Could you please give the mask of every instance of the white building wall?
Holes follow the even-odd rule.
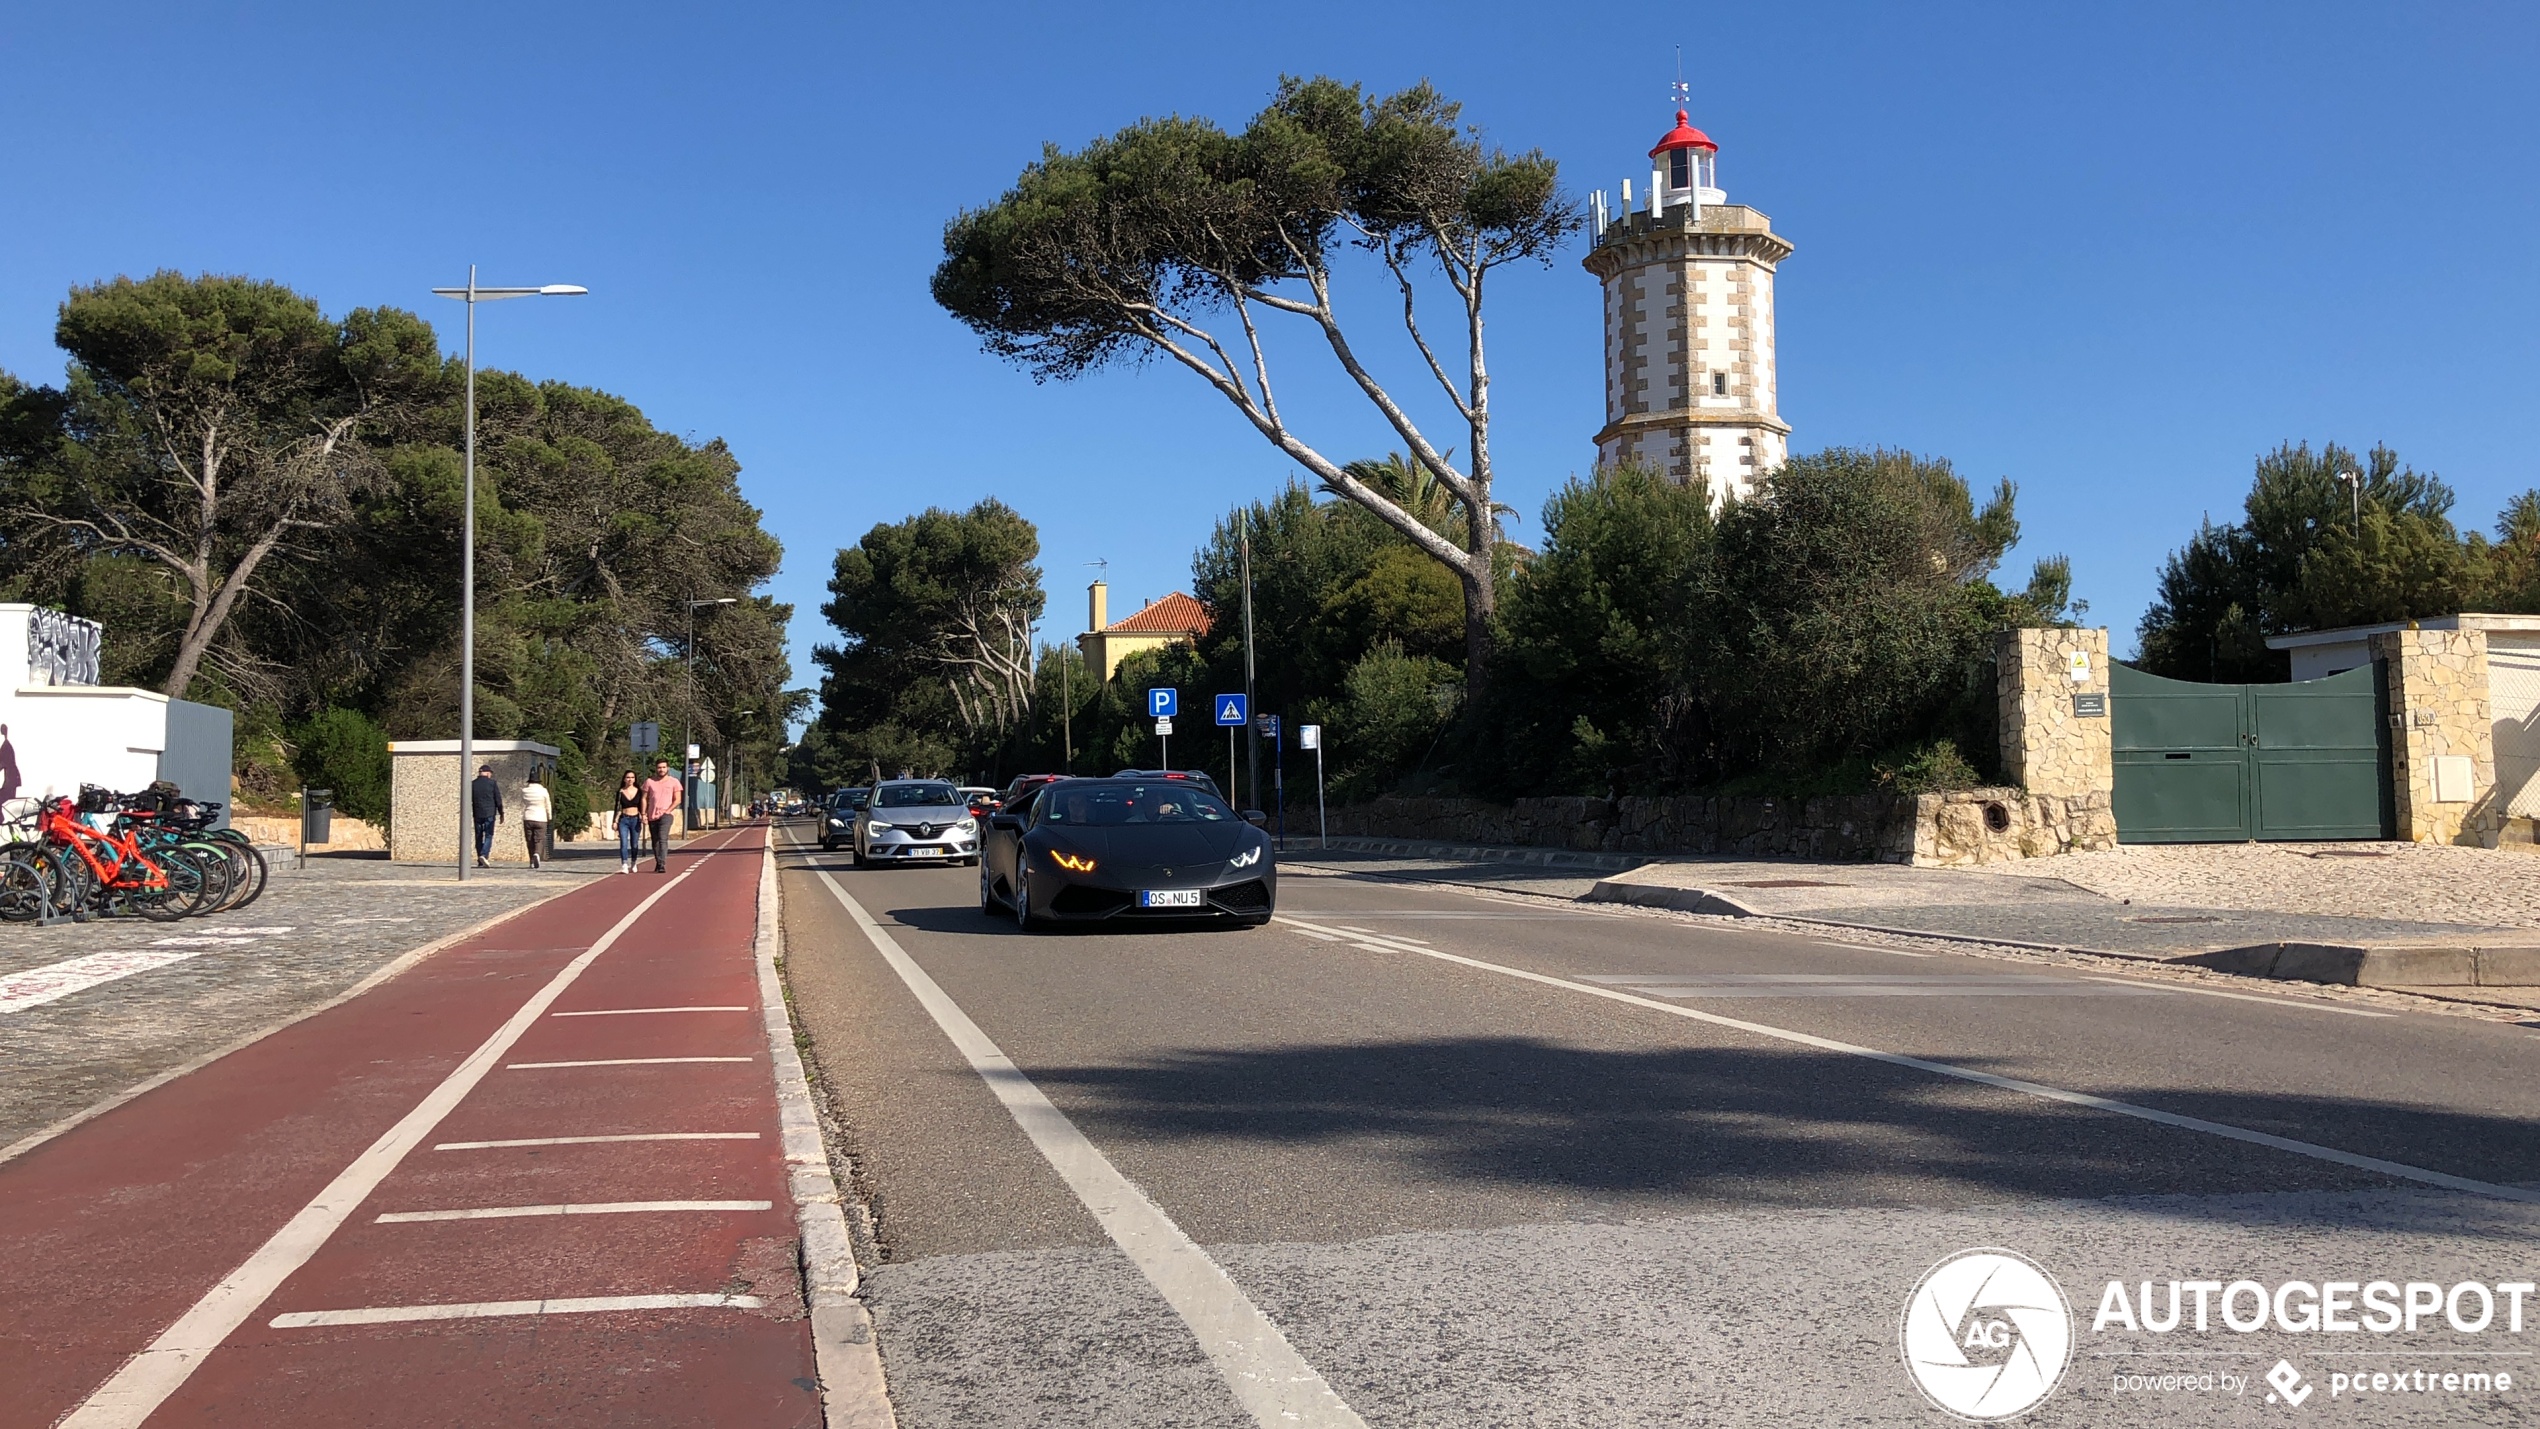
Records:
[[[2540,816],[2540,636],[2518,632],[2488,632],[2490,697],[2497,793],[2508,816]]]

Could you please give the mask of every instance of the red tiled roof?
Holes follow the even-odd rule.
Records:
[[[1166,633],[1205,636],[1212,624],[1204,606],[1190,595],[1176,591],[1151,602],[1135,613],[1106,627],[1109,632]]]

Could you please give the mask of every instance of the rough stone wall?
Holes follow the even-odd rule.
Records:
[[[2107,710],[2110,677],[2106,629],[2033,628],[2004,631],[1997,646],[2000,757],[2004,777],[2033,794],[2064,796],[2107,796],[2113,791],[2112,720]],[[2075,695],[2097,695],[2102,713],[2087,717],[2076,714]],[[2089,661],[2086,679],[2072,679],[2071,658],[2077,652]]]
[[[1449,798],[1389,798],[1328,811],[1332,834],[1613,852],[1686,853],[1957,866],[2115,847],[2112,805],[2106,792],[2070,797],[1991,789],[1921,796],[1867,795],[1780,798],[1760,796],[1563,797],[1519,799],[1513,806]],[[1289,810],[1291,835],[1314,828],[1314,809],[1309,804]]]
[[[462,844],[452,836],[458,821],[458,786],[452,781],[460,762],[455,754],[416,752],[392,754],[391,814],[387,845],[392,861],[448,863],[455,861]],[[526,867],[527,856],[519,819],[519,790],[533,766],[545,767],[554,757],[530,751],[480,753],[476,762],[491,765],[504,797],[505,819],[497,826],[489,861],[495,865],[514,864]]]
[[[2486,633],[2478,630],[2411,629],[2373,634],[2367,644],[2373,658],[2383,663],[2391,732],[2391,776],[2398,837],[2415,842],[2496,847],[2504,815],[2497,794]],[[2447,756],[2467,759],[2471,776],[2466,800],[2438,801],[2436,761]]]

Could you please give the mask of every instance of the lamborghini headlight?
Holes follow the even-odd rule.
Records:
[[[1230,867],[1239,869],[1254,865],[1260,860],[1264,846],[1257,845],[1235,856],[1229,860]]]

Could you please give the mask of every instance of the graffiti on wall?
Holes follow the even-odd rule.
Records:
[[[28,627],[29,684],[49,686],[98,684],[100,676],[102,625],[56,610],[38,607],[31,612]]]

